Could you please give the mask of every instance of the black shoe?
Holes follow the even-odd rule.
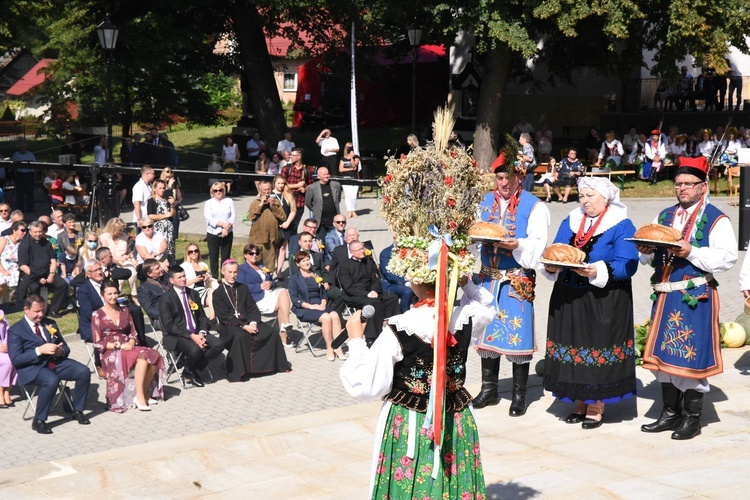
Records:
[[[474,409],[480,409],[489,406],[493,406],[498,404],[500,399],[498,392],[498,382],[500,358],[481,358],[482,376],[482,387],[480,392],[472,401],[472,405]]]
[[[527,390],[527,385],[530,363],[518,364],[514,362],[512,366],[513,370],[513,384],[512,401],[509,410],[509,415],[513,417],[523,416],[526,412],[527,407],[525,399]]]
[[[671,383],[662,383],[662,393],[663,407],[662,412],[658,419],[650,424],[645,424],[641,426],[642,432],[655,433],[671,430],[675,430],[679,425],[682,419],[683,393]]]
[[[35,418],[32,422],[32,429],[37,432],[41,434],[52,434],[53,432],[49,427],[45,421],[39,420]]]
[[[196,387],[204,387],[205,385],[202,380],[200,376],[197,372],[195,373],[189,371],[187,369],[183,370],[183,378],[192,385]]]
[[[585,418],[585,414],[572,413],[566,417],[565,422],[569,424],[577,424],[583,422]]]
[[[595,429],[601,426],[603,422],[604,415],[602,414],[600,420],[596,420],[588,417],[582,420],[582,429],[586,429],[587,430],[591,429]]]
[[[72,415],[73,420],[77,420],[80,425],[88,425],[90,424],[90,420],[80,411],[74,411]]]
[[[683,399],[683,412],[681,421],[672,434],[671,438],[677,440],[689,440],[701,434],[701,429],[700,418],[702,410],[704,394],[693,390],[686,390]]]

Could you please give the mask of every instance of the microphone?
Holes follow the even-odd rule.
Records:
[[[371,318],[375,315],[375,310],[373,306],[368,304],[364,306],[362,310],[360,319],[363,324],[367,322]],[[333,341],[331,345],[331,349],[338,349],[348,338],[348,334],[345,328]]]

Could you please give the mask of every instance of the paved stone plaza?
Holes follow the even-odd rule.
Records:
[[[153,407],[153,411],[116,414],[105,410],[103,381],[93,379],[89,402],[91,426],[80,426],[57,412],[50,417],[54,435],[37,435],[21,417],[26,403],[0,412],[4,431],[0,495],[5,498],[121,496],[159,498],[217,497],[226,498],[365,498],[367,491],[371,449],[380,402],[360,403],[346,395],[337,377],[341,363],[287,351],[293,372],[232,384],[225,380],[220,358],[211,367],[217,381],[201,388],[182,389],[176,381],[166,388],[167,401]],[[750,348],[724,350],[725,373],[714,378],[702,420],[704,434],[688,442],[671,441],[668,434],[650,435],[640,432],[639,425],[659,415],[660,391],[650,372],[638,368],[639,398],[606,408],[605,425],[589,432],[560,421],[571,409],[542,391],[540,377],[531,375],[528,413],[522,418],[509,418],[510,370],[506,361],[501,363],[501,387],[505,396],[500,405],[477,411],[489,498],[746,498],[750,480],[750,398],[746,376],[750,373]],[[360,217],[349,221],[379,251],[390,243],[390,236],[378,214],[377,201],[372,197],[360,199]],[[742,299],[736,283],[743,252],[735,269],[719,276],[723,321],[733,320],[742,310]],[[650,310],[649,269],[641,268],[634,279],[636,323],[646,320]],[[664,200],[625,200],[636,227],[651,221],[657,211],[674,201]],[[542,278],[537,286],[537,343],[542,348],[546,333],[546,312],[552,285]],[[192,195],[185,204],[193,216],[181,226],[182,233],[205,234],[202,199]],[[550,242],[563,217],[577,205],[547,204],[551,212]],[[467,384],[472,393],[480,387],[479,358],[470,354]],[[68,337],[74,359],[86,360],[84,345],[75,337]],[[727,206],[725,198],[717,198],[715,204],[730,215],[737,229],[737,208]],[[250,228],[238,223],[234,241],[242,241]],[[236,199],[238,214],[247,210],[250,197]]]

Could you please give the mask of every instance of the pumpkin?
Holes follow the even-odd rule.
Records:
[[[725,332],[722,339],[725,344],[730,348],[742,347],[745,343],[746,335],[745,329],[739,324],[734,322],[729,322],[724,324],[724,328]]]

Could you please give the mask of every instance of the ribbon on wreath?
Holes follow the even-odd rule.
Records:
[[[437,269],[437,273],[435,285],[436,301],[436,325],[432,343],[433,351],[433,372],[427,410],[423,428],[429,429],[429,425],[433,425],[433,441],[435,445],[435,458],[432,476],[436,478],[441,465],[440,456],[440,448],[442,443],[445,418],[446,366],[448,347],[453,346],[457,343],[455,338],[448,328],[453,310],[452,306],[456,296],[459,274],[458,257],[449,252],[450,236],[438,234],[435,226],[430,226],[429,231],[436,239],[430,244],[428,258],[430,269]],[[450,277],[447,271],[449,258],[454,260],[454,265]]]

